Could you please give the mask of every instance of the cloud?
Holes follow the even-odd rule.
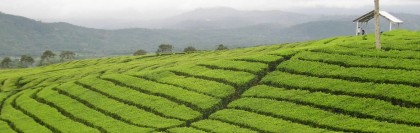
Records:
[[[11,14],[19,15],[31,18],[40,19],[44,21],[63,21],[72,22],[93,19],[125,20],[129,21],[136,20],[142,20],[162,18],[178,14],[199,8],[222,7],[230,7],[241,10],[274,10],[297,11],[307,8],[334,8],[338,9],[342,8],[347,9],[354,9],[369,6],[373,6],[373,0],[0,0],[0,11]],[[420,6],[420,0],[381,0],[381,5],[386,6]]]

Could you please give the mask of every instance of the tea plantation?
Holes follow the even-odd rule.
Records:
[[[420,32],[398,30],[382,34],[383,50],[376,50],[374,44],[374,35],[338,37],[315,41],[288,44],[264,46],[220,51],[205,51],[187,54],[132,56],[79,60],[36,68],[0,70],[0,132],[5,133],[90,132],[115,132],[119,133],[134,132],[168,132],[172,133],[231,132],[249,133],[262,132],[270,133],[283,132],[380,132],[401,133],[420,132]]]

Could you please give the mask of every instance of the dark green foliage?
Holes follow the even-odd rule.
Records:
[[[20,59],[21,64],[26,67],[29,66],[31,66],[35,61],[31,56],[27,55],[22,55]]]
[[[50,60],[51,59],[55,57],[57,55],[50,50],[46,50],[46,52],[45,50],[41,56],[40,66],[41,65],[43,65],[51,63]]]
[[[169,44],[161,44],[160,46],[159,44],[158,50],[157,48],[156,54],[160,55],[163,54],[171,54],[172,52],[173,46]]]
[[[362,38],[362,40],[368,40],[367,37],[367,35],[363,35]]]
[[[1,63],[1,67],[6,68],[10,67],[10,63],[13,61],[9,58],[11,57],[7,57],[3,58],[3,59]]]
[[[62,51],[59,56],[60,56],[60,61],[71,60],[75,58],[76,54],[74,52],[70,51]]]
[[[187,47],[183,49],[185,50],[182,52],[188,53],[192,53],[198,50],[194,47],[190,46]]]
[[[217,50],[228,50],[228,47],[224,46],[224,44],[219,44],[216,49]]]
[[[144,55],[148,54],[146,53],[148,52],[142,49],[138,50],[132,54],[135,56]]]

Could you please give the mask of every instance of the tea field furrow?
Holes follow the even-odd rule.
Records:
[[[420,46],[419,48],[420,40],[409,41],[395,40],[388,40],[384,42],[384,44],[383,49],[388,50],[392,50],[407,51],[411,51],[420,52]],[[405,45],[400,45],[400,44],[404,44]]]
[[[39,82],[41,83],[36,86],[38,87],[42,87],[40,88],[48,86],[55,83],[55,81],[56,81],[62,77],[60,76],[56,77],[58,76],[54,76],[52,77],[51,77],[47,79],[42,82]]]
[[[107,114],[127,123],[141,127],[152,128],[158,128],[162,129],[182,125],[184,122],[174,119],[169,119],[158,116],[144,110],[139,110],[138,108],[110,99],[105,96],[95,92],[89,90],[81,86],[79,86],[73,83],[68,83],[58,87],[59,92],[64,92],[70,95],[75,96],[86,104],[91,105],[95,109],[105,114]]]
[[[240,61],[254,63],[260,63],[267,64],[270,62],[268,61],[264,61],[249,59],[232,59],[235,61]]]
[[[238,86],[235,90],[235,92],[226,99],[223,100],[221,104],[217,110],[213,110],[208,113],[209,114],[204,114],[204,118],[208,119],[210,115],[218,111],[218,110],[222,110],[227,108],[228,104],[235,100],[239,98],[242,93],[251,87],[257,85],[261,80],[261,79],[269,73],[275,70],[274,68],[280,63],[280,61],[276,61],[268,64],[268,68],[265,69],[267,70],[263,73],[256,75],[254,79],[250,80],[242,86]]]
[[[246,128],[251,129],[258,132],[274,133],[289,132],[326,132],[330,130],[328,130],[317,128],[311,127],[307,125],[304,125],[273,117],[254,113],[242,110],[230,109],[224,109],[226,110],[221,110],[211,115],[210,118],[216,120]]]
[[[222,133],[236,131],[234,132],[247,133],[257,133],[257,131],[252,131],[254,130],[244,128],[226,123],[220,121],[214,120],[201,120],[203,121],[199,121],[194,123],[193,122],[191,126],[198,129],[203,130],[207,132],[211,132]]]
[[[22,131],[16,128],[16,127],[13,123],[12,121],[5,119],[1,118],[1,115],[0,117],[0,122],[2,126],[1,128],[0,126],[0,132],[13,132],[22,133]],[[12,92],[0,92],[0,100],[1,98],[0,107],[0,116],[2,112],[1,110],[2,110],[4,106],[8,106],[9,105],[4,105],[6,102],[6,100],[13,96],[16,93]],[[6,115],[8,115],[7,113]]]
[[[269,67],[268,66],[268,65],[264,63],[254,63],[241,61],[225,60],[221,60],[219,61],[210,61],[205,63],[199,64],[198,65],[204,66],[208,68],[219,69],[231,70],[236,71],[243,71],[255,74],[258,74],[262,72]]]
[[[173,70],[169,71],[172,73],[173,73],[178,76],[183,77],[190,77],[204,80],[211,81],[227,85],[229,86],[238,87],[238,85],[237,84],[226,80],[227,79],[218,78],[207,76],[195,74],[191,72],[192,73],[179,71]]]
[[[65,116],[58,111],[56,109],[44,104],[40,103],[30,97],[34,94],[40,90],[31,90],[24,93],[21,95],[16,97],[12,103],[12,106],[14,106],[19,110],[20,110],[29,116],[30,116],[36,121],[41,124],[45,126],[54,132],[70,132],[74,131],[81,132],[99,132],[99,131],[82,123],[73,120]]]
[[[169,118],[178,119],[186,121],[190,121],[198,118],[202,115],[200,113],[189,108],[184,105],[179,104],[159,96],[150,95],[136,91],[132,89],[115,85],[114,83],[97,78],[85,78],[78,81],[78,83],[85,85],[87,89],[99,93],[108,97],[114,99],[121,101],[126,104],[142,108],[147,111],[156,113]]]
[[[251,123],[253,122],[245,121],[231,120],[229,120],[233,118],[217,118],[220,117],[228,117],[227,115],[223,116],[220,115],[220,113],[221,111],[232,110],[230,109],[223,109],[223,110],[219,110],[219,111],[214,113],[215,115],[219,115],[218,116],[214,116],[211,118],[205,119],[207,120],[222,121],[220,122],[226,123],[233,126],[240,127],[246,129],[247,129],[258,132],[259,133],[275,133],[275,131],[266,131],[257,127],[260,125],[255,126],[256,123]],[[251,119],[251,117],[247,118],[250,119]],[[273,123],[276,124],[278,123]],[[207,131],[210,132],[212,131]],[[222,115],[224,115],[223,113]],[[259,121],[261,121],[260,119]]]
[[[250,113],[266,117],[274,118],[280,120],[290,123],[295,124],[301,126],[307,126],[306,128],[311,127],[309,128],[328,130],[326,131],[321,131],[324,132],[352,132],[365,133],[369,133],[364,131],[359,130],[355,130],[342,128],[338,128],[330,125],[324,125],[311,121],[294,118],[290,116],[279,115],[262,111],[256,111],[255,109],[251,109],[246,107],[229,107],[229,109],[234,110],[244,111]],[[305,132],[309,132],[309,129],[305,129]],[[295,132],[293,131],[286,131],[289,132]],[[288,126],[284,126],[285,129]],[[303,130],[300,128],[296,128],[301,130]],[[274,122],[274,120],[270,120],[273,122]]]
[[[186,102],[183,101],[173,96],[168,95],[166,94],[162,94],[158,92],[151,91],[137,87],[129,85],[124,84],[123,81],[115,80],[117,79],[107,78],[101,77],[103,80],[111,82],[118,86],[125,88],[129,88],[140,93],[141,93],[154,96],[157,97],[161,97],[167,99],[180,105],[186,106],[187,107],[197,112],[200,112],[201,114],[202,110],[200,108],[190,103]]]
[[[1,100],[0,105],[0,110],[1,110],[5,103],[5,101],[15,94],[15,92],[0,92],[0,102]],[[0,113],[1,115],[1,111]]]
[[[415,51],[399,51],[395,50],[387,51],[379,51],[375,49],[369,49],[351,48],[347,48],[339,46],[331,46],[333,47],[319,48],[312,49],[309,51],[326,53],[333,54],[338,54],[356,56],[368,57],[379,58],[386,58],[405,59],[420,59],[420,55]]]
[[[349,115],[354,117],[361,118],[371,119],[399,124],[403,124],[420,127],[420,121],[418,117],[420,116],[420,110],[413,108],[404,108],[379,100],[365,98],[361,98],[353,97],[342,95],[333,95],[325,93],[317,92],[314,93],[309,91],[289,89],[272,87],[264,85],[260,85],[254,87],[247,91],[242,95],[243,97],[254,98],[262,98],[275,100],[280,101],[290,102],[301,105],[309,106],[323,110],[328,111],[339,114]]]
[[[136,65],[132,67],[128,68],[127,69],[120,72],[121,73],[123,73],[136,72],[149,68],[147,67],[151,67],[157,64],[152,64],[154,65],[146,65],[142,66],[144,65],[140,66]]]
[[[0,82],[0,92],[4,91],[3,90],[2,87],[4,84],[6,80],[7,79],[1,79]]]
[[[242,98],[231,103],[229,106],[231,108],[239,109],[253,112],[270,116],[275,117],[283,118],[292,121],[317,127],[330,129],[335,130],[349,132],[415,132],[420,130],[420,127],[415,127],[406,125],[396,124],[385,122],[381,122],[369,119],[365,119],[355,118],[347,115],[335,114],[334,113],[318,109],[308,106],[300,105],[288,102],[257,98]]]
[[[106,130],[101,127],[99,127],[91,123],[86,121],[86,120],[76,117],[72,114],[61,108],[54,104],[54,103],[46,101],[46,100],[37,96],[40,91],[36,91],[33,96],[30,96],[38,102],[49,106],[56,109],[59,112],[63,115],[74,121],[81,123],[88,126],[96,129],[103,133],[107,132]]]
[[[331,94],[342,95],[346,95],[355,97],[366,98],[371,98],[386,101],[395,105],[412,108],[416,107],[420,107],[420,99],[416,98],[420,96],[420,90],[417,88],[409,86],[388,84],[362,83],[343,80],[326,78],[312,77],[304,75],[299,75],[293,74],[277,71],[276,71],[263,78],[262,82],[269,85],[278,87],[283,88],[289,88],[302,90],[306,90],[312,92],[322,92]],[[337,86],[338,83],[341,86]]]
[[[127,132],[138,131],[147,132],[153,130],[150,128],[145,128],[127,124],[122,121],[117,120],[93,109],[76,100],[72,99],[57,92],[49,88],[45,88],[37,94],[35,98],[59,110],[62,110],[59,112],[64,112],[69,115],[75,118],[96,128],[102,132]]]
[[[420,70],[420,60],[414,59],[404,59],[384,58],[364,57],[358,56],[354,56],[335,54],[329,54],[318,52],[302,52],[297,55],[294,58],[302,60],[313,61],[324,62],[330,64],[338,65],[346,67],[365,67],[380,68],[393,69],[414,70]]]
[[[200,66],[195,66],[191,67],[181,68],[174,70],[170,71],[176,74],[183,74],[188,76],[189,75],[193,77],[207,78],[208,80],[212,80],[220,82],[237,87],[244,86],[246,86],[248,82],[255,78],[255,75],[247,72],[242,72],[226,70],[210,69]]]
[[[262,54],[256,54],[258,55],[253,55],[241,57],[236,58],[233,60],[240,61],[253,62],[266,63],[266,64],[274,62],[281,60],[282,60],[283,57],[282,56],[274,55],[266,54],[268,55]]]
[[[162,84],[126,75],[120,75],[115,74],[113,75],[105,75],[101,78],[106,79],[118,85],[125,86],[139,90],[143,93],[152,94],[164,97],[173,101],[184,104],[193,109],[198,110],[203,113],[214,108],[216,106],[222,101],[215,98],[189,91],[173,86]]]
[[[0,118],[0,132],[5,133],[22,133],[22,131],[21,131],[15,127],[11,121],[4,119]]]
[[[20,97],[23,94],[19,94],[19,95],[15,97],[11,103],[11,106],[15,109],[21,112],[25,115],[29,117],[39,124],[47,128],[51,131],[54,132],[59,132],[57,133],[63,132],[54,127],[46,123],[41,119],[32,113],[25,110],[21,107],[16,104],[16,99]]]
[[[49,79],[48,77],[46,78],[39,78],[35,79],[32,81],[28,83],[21,87],[21,89],[35,88],[39,87],[39,85],[43,83],[45,81]]]
[[[3,81],[3,84],[1,90],[2,92],[7,91],[9,91],[14,90],[19,88],[19,84],[18,86],[19,80],[21,80],[21,77],[15,77],[17,78],[13,78],[5,79],[7,80]]]
[[[39,99],[37,96],[37,94],[43,89],[39,89],[34,92],[34,93],[30,95],[30,98],[34,100],[39,103],[49,106],[51,109],[55,109],[57,111],[63,116],[65,116],[65,118],[69,119],[75,122],[80,123],[90,128],[86,129],[82,128],[84,130],[81,130],[82,132],[92,130],[98,130],[100,132],[107,132],[101,128],[99,128],[94,125],[90,123],[88,123],[81,119],[77,118],[65,111],[60,109],[61,108],[56,108],[56,106],[51,105],[44,101]],[[70,126],[72,126],[71,124]],[[67,132],[66,130],[65,132]],[[73,130],[74,132],[74,129]]]
[[[412,40],[394,39],[390,40],[386,39],[383,39],[382,44],[382,49],[387,51],[391,50],[406,51],[420,51],[420,49],[418,45],[420,44],[420,41],[418,40]],[[370,41],[365,40],[358,43],[349,43],[337,44],[340,46],[351,48],[358,48],[371,49],[375,49],[374,45],[368,45],[374,43],[373,41],[369,40]],[[403,44],[405,45],[400,45]]]
[[[176,74],[169,71],[164,71],[160,72],[149,74],[142,76],[144,77],[168,84],[170,84],[176,86],[181,86],[188,89],[198,91],[202,93],[205,93],[214,97],[220,98],[222,99],[227,97],[233,93],[234,93],[235,89],[231,86],[221,83],[209,80],[185,76],[181,76],[177,75]]]
[[[223,70],[232,71],[245,72],[253,74],[255,74],[258,72],[254,72],[250,70],[246,70],[232,67],[223,67],[215,65],[203,64],[198,64],[197,66],[205,67],[209,69],[216,70]]]
[[[109,117],[111,117],[117,120],[122,121],[127,124],[144,128],[153,128],[151,127],[144,126],[142,125],[138,125],[128,120],[124,119],[117,115],[109,112],[105,110],[100,109],[96,107],[88,102],[81,99],[76,96],[70,94],[65,91],[60,90],[55,88],[54,90],[58,92],[60,94],[68,97],[81,103],[86,106],[103,114]]]
[[[23,93],[19,93],[12,96],[5,101],[4,104],[1,109],[1,119],[3,119],[11,122],[13,126],[16,130],[16,131],[27,132],[49,133],[53,132],[46,127],[40,124],[32,118],[19,110],[13,107],[12,104],[13,100],[18,96],[22,94]]]
[[[318,62],[307,61],[297,60],[290,60],[285,62],[284,62],[278,66],[278,70],[281,70],[293,73],[304,74],[310,76],[315,76],[319,77],[340,79],[352,81],[365,82],[383,83],[390,84],[400,84],[412,86],[416,87],[420,87],[420,80],[420,71],[393,70],[393,69],[369,68],[365,68],[353,67],[345,68],[341,66]]]
[[[167,83],[163,82],[153,79],[142,76],[134,76],[138,78],[139,78],[153,82],[166,85],[173,86],[184,89],[185,90],[197,93],[199,94],[209,96],[207,97],[212,97],[212,98],[221,100],[222,99],[215,96],[211,95],[207,93],[204,93],[200,91],[198,91],[195,89],[186,88],[186,87],[179,85]]]
[[[209,131],[205,131],[201,130],[191,127],[175,127],[177,128],[172,128],[167,130],[167,132],[172,133],[206,133]]]

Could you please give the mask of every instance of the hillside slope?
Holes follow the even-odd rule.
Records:
[[[12,70],[0,70],[0,97],[1,101],[0,132],[152,132],[156,131],[185,133],[190,132],[330,132],[420,132],[420,32],[404,31],[385,32],[382,37],[384,50],[379,51],[374,49],[373,36],[344,36],[309,42],[255,47],[223,51],[211,51],[188,54],[179,54],[159,56],[126,56],[73,61],[44,67]]]

